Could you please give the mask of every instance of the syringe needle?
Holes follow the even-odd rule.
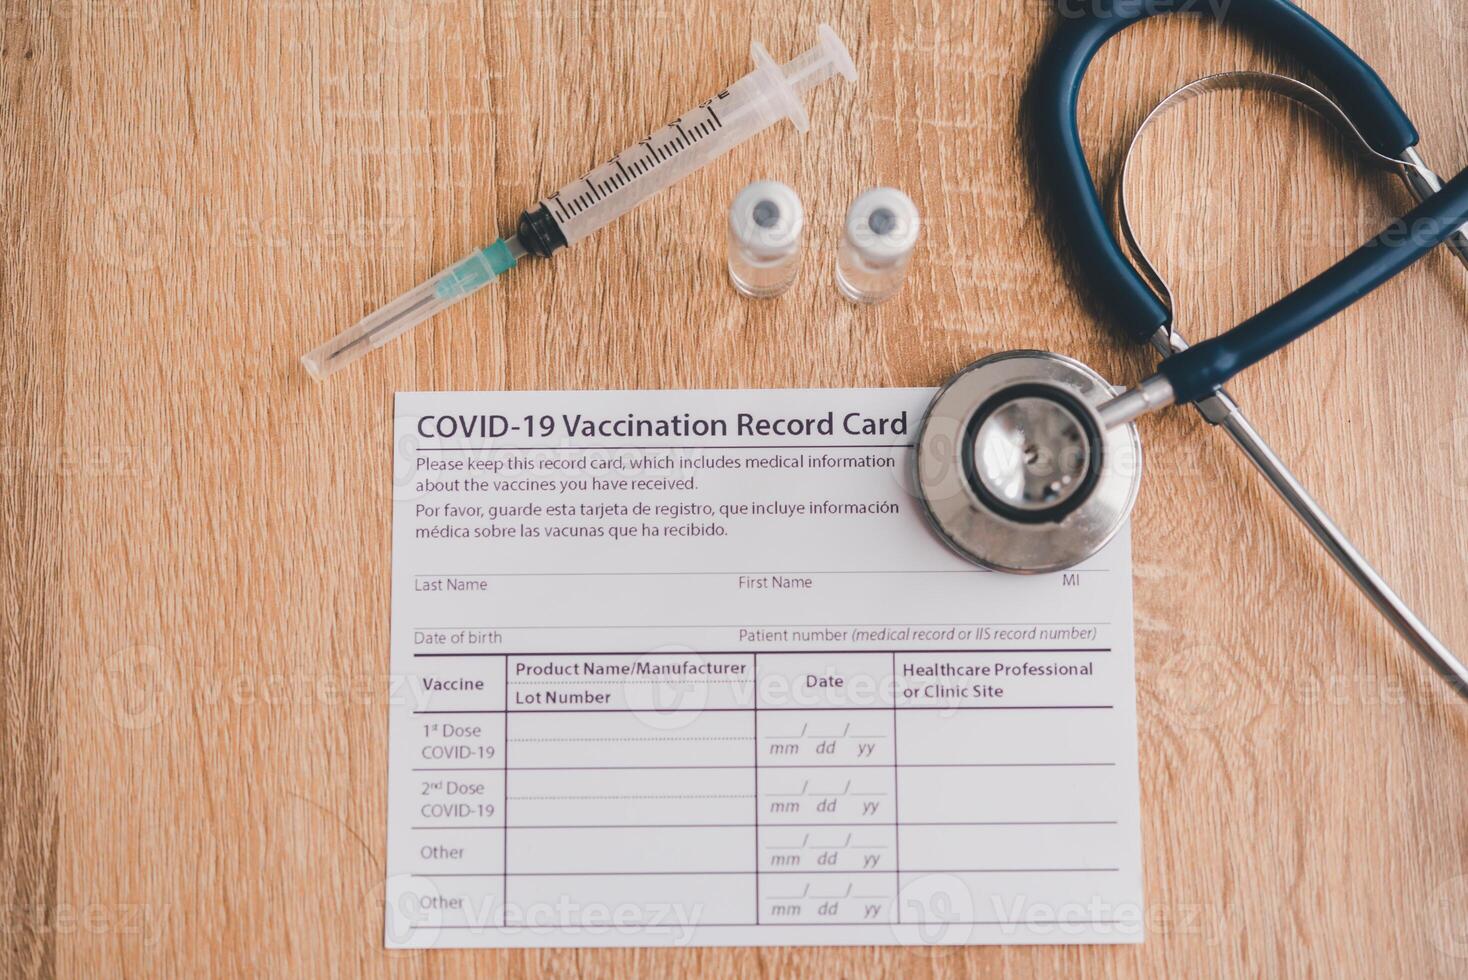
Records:
[[[512,237],[508,243],[502,239],[483,249],[479,250],[405,293],[302,358],[303,364],[314,377],[320,379],[346,366],[362,356],[405,332],[453,303],[495,280],[501,274],[514,267],[519,256],[526,253]]]
[[[425,296],[413,305],[399,312],[386,322],[380,323],[338,348],[328,356],[328,362],[344,355],[358,345],[368,341],[374,336],[381,332],[392,328],[394,324],[430,303],[436,298],[432,296]]]

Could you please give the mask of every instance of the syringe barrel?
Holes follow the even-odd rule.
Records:
[[[755,70],[663,128],[539,202],[538,208],[522,216],[520,238],[530,252],[546,255],[563,245],[573,244],[781,119],[790,118],[802,132],[809,126],[800,95],[837,72],[854,81],[855,73],[848,51],[828,25],[820,25],[817,44],[782,67],[774,62],[760,44],[753,45]]]
[[[594,170],[540,202],[551,213],[569,246],[635,207],[654,194],[700,168],[747,139],[785,117],[769,100],[763,98],[748,76]]]

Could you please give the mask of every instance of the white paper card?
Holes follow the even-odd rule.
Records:
[[[395,416],[391,726],[385,940],[392,947],[791,945],[1139,942],[1143,935],[1129,532],[1075,571],[1031,578],[980,571],[951,554],[932,533],[909,487],[910,446],[931,389],[466,393],[399,393]]]

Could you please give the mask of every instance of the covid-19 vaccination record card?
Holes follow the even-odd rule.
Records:
[[[1141,941],[1143,920],[1129,531],[1073,571],[1028,578],[981,570],[956,557],[931,533],[908,477],[913,440],[931,389],[404,393],[396,396],[392,575],[390,748],[386,944],[396,947],[1121,943]]]

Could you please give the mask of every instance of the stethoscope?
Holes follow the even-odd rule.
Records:
[[[1131,233],[1123,194],[1119,194],[1118,220],[1137,265],[1130,261],[1112,230],[1082,149],[1075,113],[1081,81],[1095,53],[1114,34],[1152,15],[1194,10],[1195,0],[1121,0],[1069,15],[1040,59],[1029,94],[1043,177],[1063,219],[1065,243],[1132,339],[1150,343],[1165,356],[1155,373],[1131,389],[1115,389],[1095,371],[1073,359],[1041,351],[1014,351],[987,357],[962,370],[935,395],[918,433],[913,476],[930,523],[951,549],[978,565],[1006,572],[1041,573],[1068,568],[1095,554],[1114,537],[1133,508],[1142,475],[1137,418],[1173,404],[1192,404],[1209,423],[1221,426],[1394,627],[1462,695],[1468,699],[1468,669],[1430,632],[1349,542],[1252,426],[1222,385],[1355,302],[1446,241],[1468,266],[1468,169],[1444,185],[1415,152],[1418,133],[1376,72],[1326,28],[1287,0],[1234,0],[1220,9],[1230,19],[1294,51],[1335,97],[1296,80],[1256,72],[1212,76],[1174,93],[1149,116],[1142,129],[1168,108],[1208,91],[1229,87],[1267,88],[1304,103],[1344,128],[1376,163],[1398,170],[1421,204],[1373,239],[1280,301],[1219,336],[1190,347],[1173,328],[1171,295]]]

